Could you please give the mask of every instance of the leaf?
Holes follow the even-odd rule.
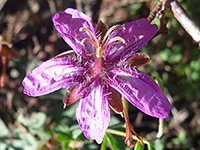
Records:
[[[17,116],[17,121],[26,126],[27,126],[27,123],[29,119],[25,116],[23,114],[19,114],[18,118]]]
[[[114,126],[118,125],[122,125],[120,123],[120,120],[116,117],[113,115],[112,117],[111,115],[109,127],[116,125]],[[123,127],[123,129],[124,129],[124,128]]]
[[[82,134],[82,130],[79,128],[80,129],[76,129],[72,131],[72,138],[75,139]]]
[[[108,141],[112,148],[112,150],[121,150],[126,148],[125,142],[117,136],[111,134],[106,132],[105,136],[107,137],[107,141]]]
[[[7,148],[7,144],[6,144],[2,142],[0,142],[0,149],[2,150],[6,150]]]
[[[107,135],[105,134],[103,141],[101,145],[101,150],[106,150],[107,146],[107,141],[108,143],[107,139]]]
[[[9,131],[7,127],[1,118],[0,119],[0,128],[1,130],[0,137],[8,137],[9,135]]]
[[[82,150],[97,150],[98,149],[97,144],[89,143],[85,143],[84,148],[83,146]]]
[[[52,136],[46,132],[42,129],[41,129],[37,131],[37,136],[40,137],[40,142],[43,141],[44,141],[50,138]]]
[[[145,146],[146,145],[142,145],[140,141],[137,141],[134,147],[134,150],[144,150]]]
[[[84,135],[82,132],[76,139],[76,141],[88,141],[88,140]]]
[[[62,145],[62,149],[67,149],[69,144],[71,140],[66,140]]]
[[[160,139],[156,139],[154,142],[154,144],[155,150],[164,150],[164,144]]]
[[[29,125],[33,128],[37,128],[35,129],[41,128],[44,124],[46,120],[46,114],[43,112],[38,112],[36,113],[32,113],[31,120],[31,124]]]
[[[9,150],[14,150],[16,149],[10,146],[6,149]]]
[[[81,137],[82,131],[79,125],[77,124],[73,125],[69,128],[70,133],[71,132],[73,140],[74,139],[79,140],[80,135]],[[84,137],[84,139],[85,139],[85,138]]]
[[[62,141],[66,141],[69,137],[64,133],[58,133],[57,137],[56,138],[57,140]]]
[[[21,133],[19,136],[22,141],[24,142],[24,146],[31,147],[34,149],[37,145],[38,141],[32,136],[29,134],[25,133]]]
[[[154,146],[150,143],[148,143],[148,150],[155,150]]]

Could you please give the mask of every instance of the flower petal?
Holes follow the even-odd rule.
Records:
[[[142,18],[125,24],[124,25],[126,29],[125,30],[117,29],[114,31],[113,31],[108,40],[116,36],[118,36],[124,39],[125,40],[125,44],[122,44],[122,43],[118,41],[114,42],[107,46],[107,48],[105,54],[106,58],[108,62],[117,63],[118,61],[120,65],[126,59],[130,56],[137,51],[145,44],[156,34],[158,26],[154,24],[152,26],[149,21],[145,18]]]
[[[134,54],[130,56],[127,60],[124,61],[122,65],[128,65],[132,67],[138,67],[142,66],[146,64],[150,61],[150,57],[148,55],[140,53],[134,53]]]
[[[23,83],[24,89],[24,93],[30,96],[37,96],[47,94],[57,90],[61,88],[66,88],[66,87],[75,85],[81,83],[84,79],[83,75],[86,69],[84,65],[80,62],[78,58],[73,55],[69,55],[68,57],[62,57],[51,59],[43,63],[33,70],[30,74],[25,77],[22,83]]]
[[[95,80],[92,87],[88,89],[88,90],[83,96],[80,100],[79,104],[76,110],[76,117],[79,124],[84,134],[87,138],[91,140],[92,139],[96,140],[96,142],[100,144],[103,140],[106,130],[109,124],[110,118],[109,100],[109,96],[107,86],[104,84],[99,80]]]
[[[69,88],[65,96],[63,101],[64,105],[65,108],[67,106],[70,105],[75,102],[82,97],[85,92],[90,88],[91,88],[91,86],[93,82],[95,79],[96,78],[92,78],[86,74],[85,73],[85,78],[86,76],[87,80],[84,80],[80,85],[76,85]]]
[[[121,114],[123,112],[123,108],[122,99],[120,98],[122,98],[120,93],[111,87],[110,88],[111,93],[109,103],[111,108],[117,113]]]
[[[145,113],[151,116],[152,116],[160,118],[167,118],[170,110],[171,109],[171,105],[159,87],[153,79],[146,74],[135,69],[130,67],[128,69],[124,68],[120,67],[122,68],[114,69],[112,70],[109,75],[110,79],[110,86],[114,88],[124,96],[131,103]]]
[[[63,100],[64,106],[64,108],[69,105],[73,104],[75,102],[79,99],[81,95],[78,95],[78,97],[76,92],[80,85],[75,85],[70,87],[69,87],[67,92]]]
[[[86,58],[86,55],[94,52],[94,49],[90,43],[86,42],[83,44],[81,44],[81,41],[85,38],[90,38],[90,37],[87,33],[83,31],[79,31],[80,29],[80,28],[84,27],[90,29],[94,34],[95,36],[95,29],[92,21],[90,17],[79,11],[71,8],[69,8],[64,11],[65,12],[55,14],[54,19],[53,17],[53,22],[56,28],[68,45],[70,45],[75,52],[79,55]],[[89,57],[94,57],[92,56],[91,56]]]

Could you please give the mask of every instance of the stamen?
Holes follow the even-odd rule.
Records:
[[[101,36],[99,36],[98,40],[98,44],[99,42],[100,44]]]
[[[98,47],[97,42],[96,44],[93,40],[86,38],[82,40],[81,43],[81,44],[85,44],[83,43],[86,42],[86,41],[91,43],[95,46],[96,50]]]
[[[106,59],[106,58],[102,53],[102,56],[101,56],[105,61]]]
[[[93,39],[86,38],[81,41],[81,44],[84,44],[86,41],[91,43],[91,44],[95,46],[96,52],[96,54],[95,56],[98,58],[102,58],[101,57],[105,60],[106,60],[106,58],[103,53],[104,53],[106,47],[113,42],[117,41],[121,41],[124,45],[125,44],[125,40],[123,38],[119,37],[115,37],[111,39],[105,44],[105,43],[112,31],[118,28],[123,28],[121,29],[125,30],[125,27],[122,25],[116,25],[112,27],[104,34],[102,42],[100,42],[102,38],[103,37],[99,36],[98,39],[97,38],[92,32],[92,31],[87,28],[83,27],[79,29],[80,33],[82,31],[86,31],[92,38]],[[87,54],[87,56],[91,56],[91,55],[95,54],[95,53],[90,53],[92,54]]]
[[[89,54],[85,55],[87,56],[91,56],[97,54],[95,53],[91,53]]]
[[[106,43],[103,47],[104,50],[110,43],[111,45],[111,43],[116,41],[120,41],[124,44],[125,44],[125,40],[123,38],[119,37],[115,37],[113,38]]]
[[[102,44],[103,46],[106,41],[108,37],[112,31],[118,28],[122,28],[123,30],[127,29],[122,25],[114,25],[116,26],[112,26],[106,33],[102,41]]]
[[[86,31],[88,34],[89,32],[89,34],[94,40],[96,44],[94,45],[98,45],[98,40],[97,39],[91,31],[87,28],[82,27],[82,28],[79,29],[80,33],[82,31]]]

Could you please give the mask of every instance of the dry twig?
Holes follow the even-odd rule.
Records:
[[[172,12],[173,12],[174,16],[179,22],[182,26],[199,46],[200,46],[200,29],[192,20],[188,14],[177,0],[171,0],[170,4]]]

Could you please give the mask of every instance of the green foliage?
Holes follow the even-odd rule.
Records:
[[[159,139],[156,139],[153,143],[154,146],[151,147],[152,149],[154,147],[154,150],[164,150],[164,144],[163,140]]]
[[[142,7],[142,3],[138,2],[136,2],[132,5],[131,6],[130,13],[131,15],[135,15],[138,10],[138,9]]]
[[[7,127],[1,118],[0,119],[0,127],[1,131],[0,138],[3,138],[9,135],[9,131]]]
[[[147,147],[148,145],[148,150],[155,150],[154,145],[152,143],[148,143]]]
[[[112,149],[113,150],[121,150],[126,148],[126,146],[124,142],[124,140],[120,139],[119,136],[113,135],[109,133],[106,133],[105,136],[104,140],[107,140],[110,145]]]
[[[101,145],[101,150],[106,150],[108,141],[107,139],[107,135],[106,137],[105,135],[103,141]]]
[[[134,150],[144,150],[145,146],[146,145],[142,145],[140,141],[137,141],[134,147]]]
[[[172,143],[175,145],[183,145],[181,147],[184,149],[188,149],[189,147],[190,138],[189,140],[186,133],[184,130],[180,130],[178,133],[177,137],[172,139]]]

